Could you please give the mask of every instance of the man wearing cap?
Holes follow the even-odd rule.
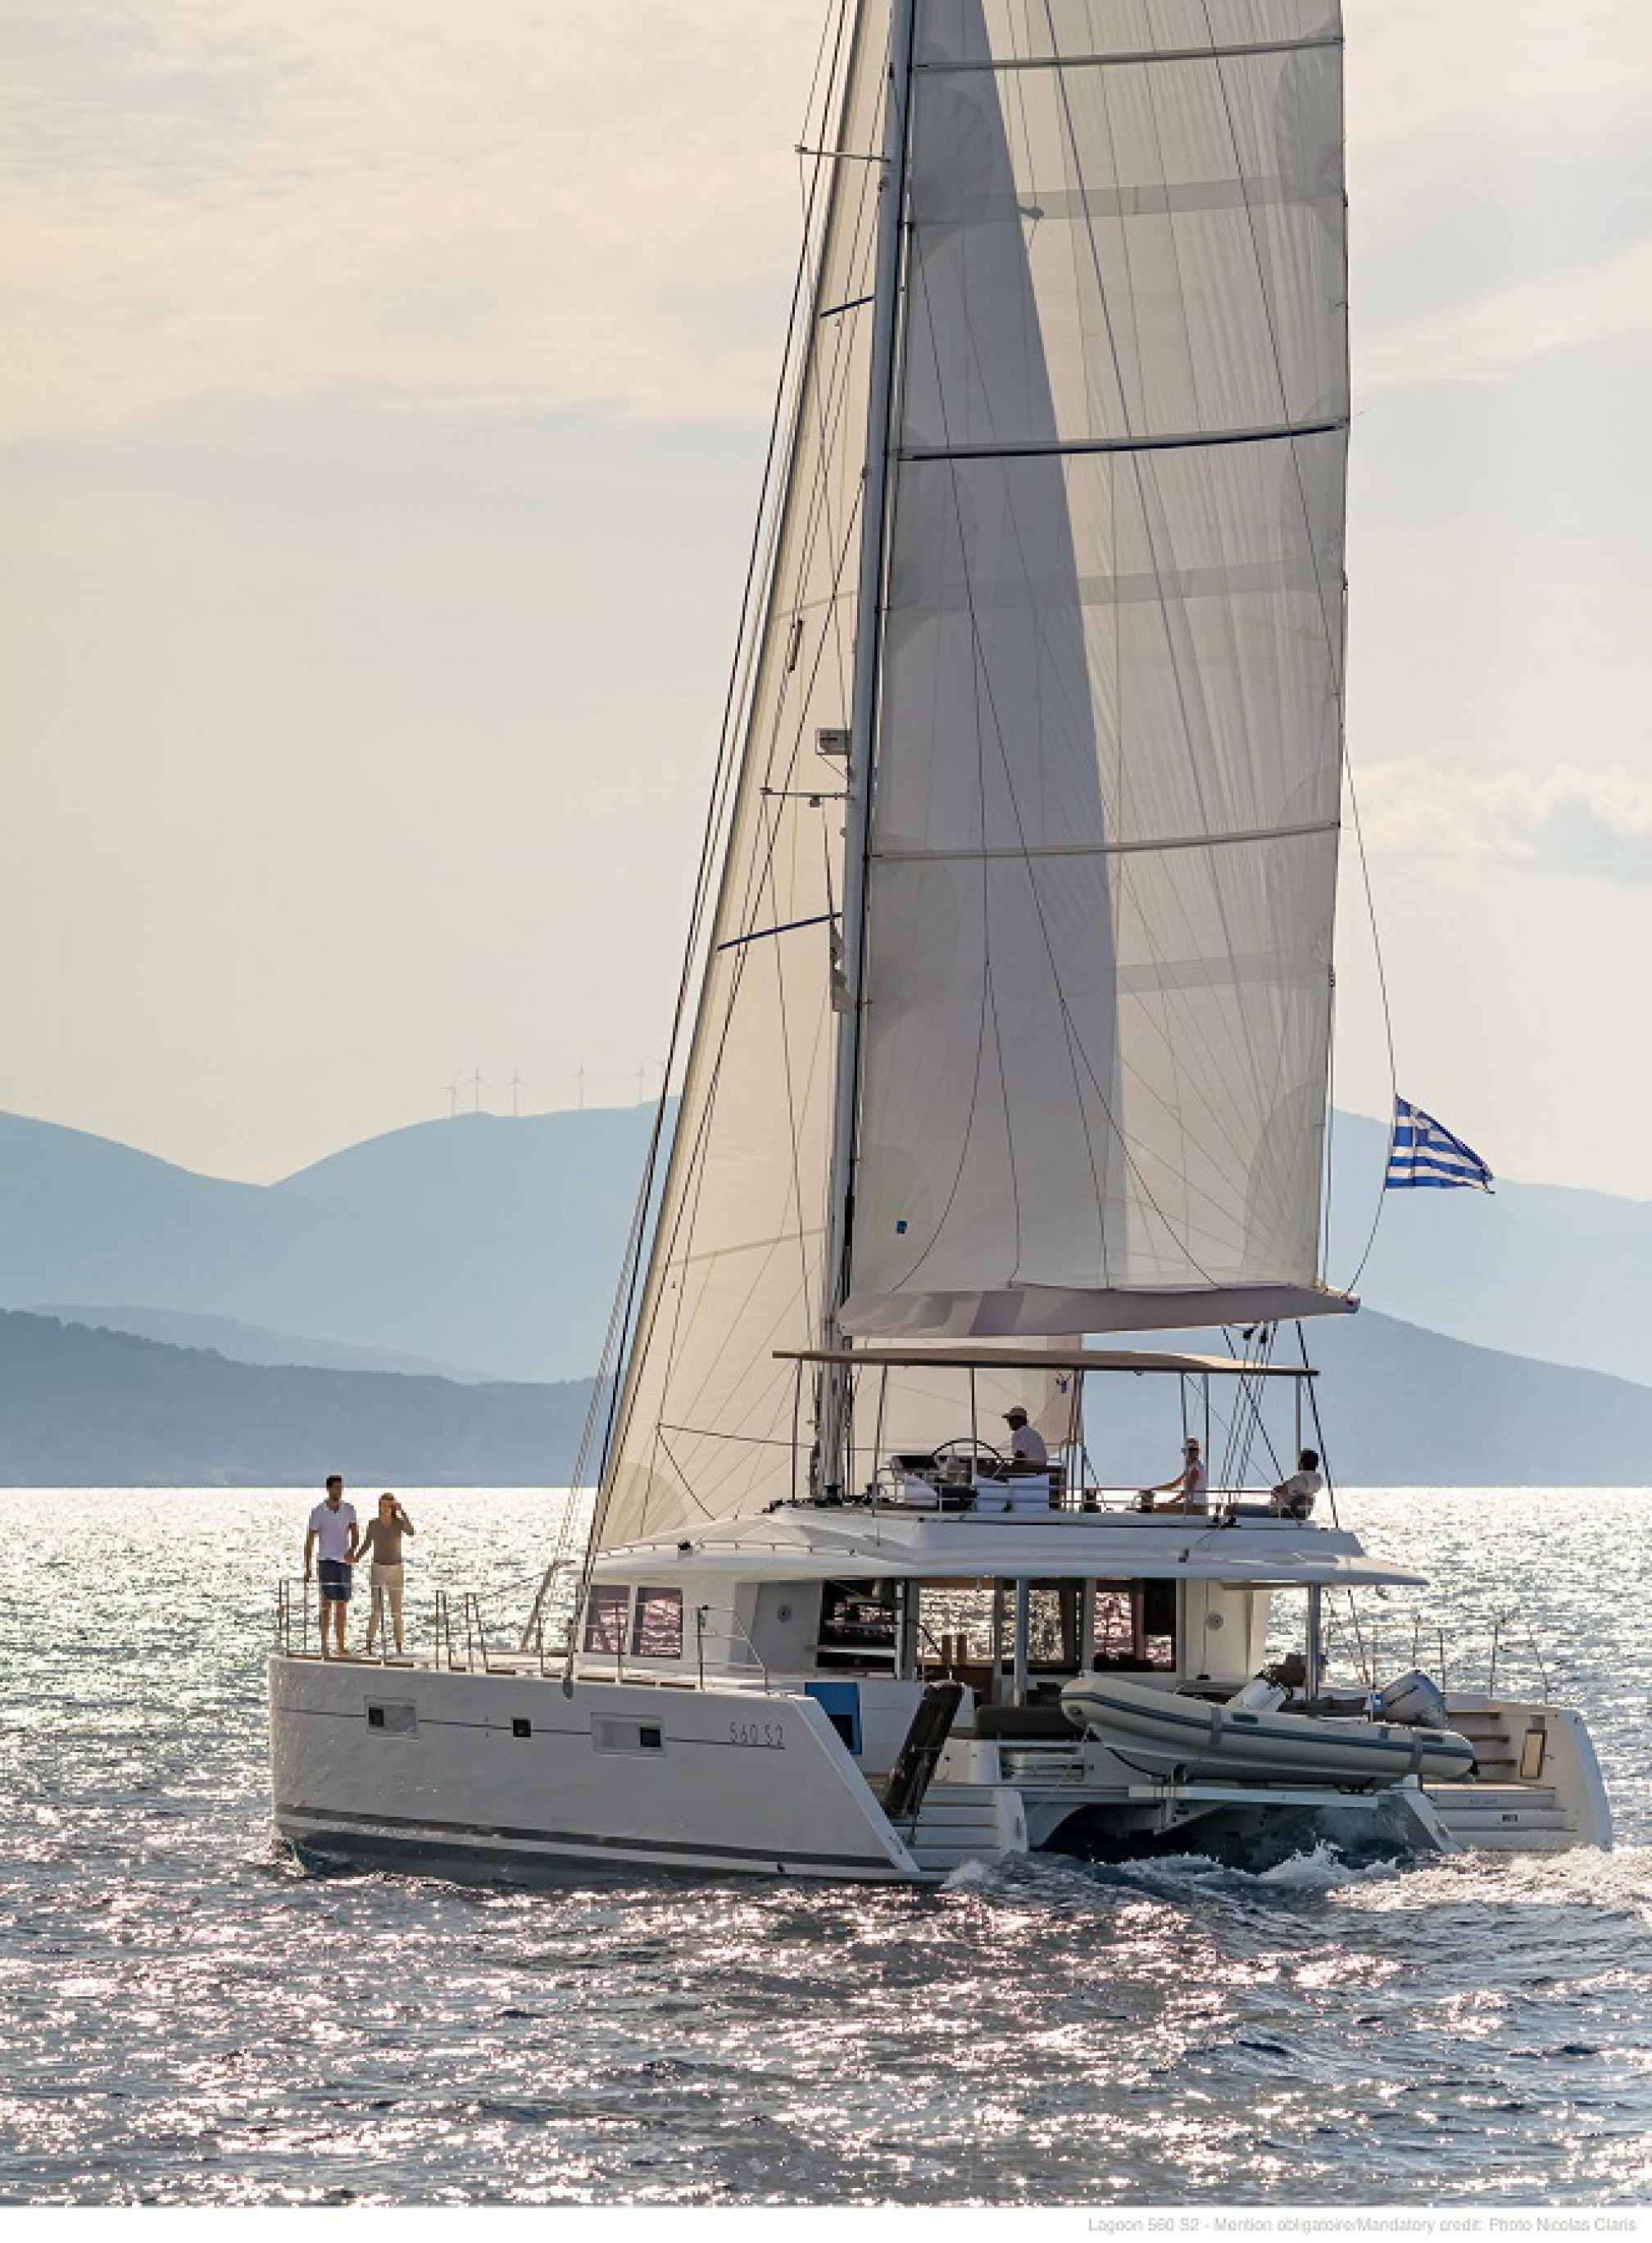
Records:
[[[1018,1404],[1003,1414],[1010,1429],[1011,1471],[1015,1472],[1042,1473],[1049,1471],[1049,1455],[1046,1443],[1039,1431],[1029,1424],[1027,1412]]]

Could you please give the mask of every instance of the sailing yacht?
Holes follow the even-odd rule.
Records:
[[[1611,1818],[1585,1724],[1565,1706],[1442,1689],[1423,1671],[1333,1686],[1325,1634],[1333,1608],[1358,1639],[1360,1593],[1417,1583],[1330,1516],[1292,1516],[1269,1491],[1324,1434],[1303,1324],[1357,1306],[1325,1280],[1320,1248],[1344,718],[1345,468],[1349,414],[1340,19],[1331,0],[847,0],[835,10],[778,441],[690,937],[675,1115],[663,1101],[590,1429],[598,1468],[583,1551],[561,1551],[509,1648],[473,1598],[439,1601],[434,1649],[401,1663],[322,1660],[289,1601],[270,1667],[275,1822],[313,1854],[505,1869],[626,1864],[913,1883],[1043,1847],[1089,1855],[1169,1842],[1193,1823],[1256,1838],[1312,1820],[1413,1847],[1607,1844]],[[1150,1381],[1171,1433],[1203,1441],[1210,1485],[1143,1495],[1109,1459],[1109,1382]],[[1039,1438],[1005,1433],[1018,1405]]]

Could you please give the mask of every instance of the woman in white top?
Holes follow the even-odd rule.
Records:
[[[1190,1436],[1184,1444],[1184,1464],[1178,1476],[1144,1492],[1149,1495],[1172,1494],[1172,1501],[1150,1506],[1157,1511],[1201,1512],[1208,1512],[1208,1473],[1202,1457],[1200,1442]]]

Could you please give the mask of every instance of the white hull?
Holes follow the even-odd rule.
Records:
[[[269,1662],[275,1823],[285,1836],[317,1852],[395,1856],[409,1862],[459,1860],[509,1871],[608,1865],[907,1883],[918,1867],[813,1699],[580,1682],[567,1697],[557,1682],[540,1678],[277,1657]]]
[[[1413,1780],[1358,1795],[1321,1780],[1271,1784],[1144,1777],[1092,1741],[1050,1748],[954,1737],[915,1822],[897,1826],[819,1704],[801,1692],[577,1681],[570,1695],[536,1671],[502,1674],[277,1656],[270,1661],[274,1820],[283,1837],[321,1858],[516,1878],[637,1869],[892,1883],[933,1883],[965,1862],[1001,1860],[1064,1841],[1075,1820],[1111,1843],[1163,1838],[1214,1814],[1258,1825],[1318,1810],[1413,1847],[1448,1851],[1482,1843],[1519,1851],[1609,1842],[1609,1829],[1573,1803],[1564,1751],[1543,1786],[1466,1785],[1419,1788]],[[1568,1748],[1593,1759],[1577,1716],[1551,1714]]]

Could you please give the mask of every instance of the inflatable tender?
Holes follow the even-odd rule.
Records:
[[[1067,1684],[1060,1694],[1062,1711],[1072,1725],[1112,1750],[1128,1766],[1156,1776],[1174,1774],[1218,1780],[1317,1782],[1343,1787],[1392,1784],[1413,1775],[1428,1782],[1460,1781],[1473,1774],[1475,1751],[1467,1739],[1451,1730],[1363,1719],[1325,1718],[1281,1712],[1261,1703],[1211,1704],[1099,1674]]]

